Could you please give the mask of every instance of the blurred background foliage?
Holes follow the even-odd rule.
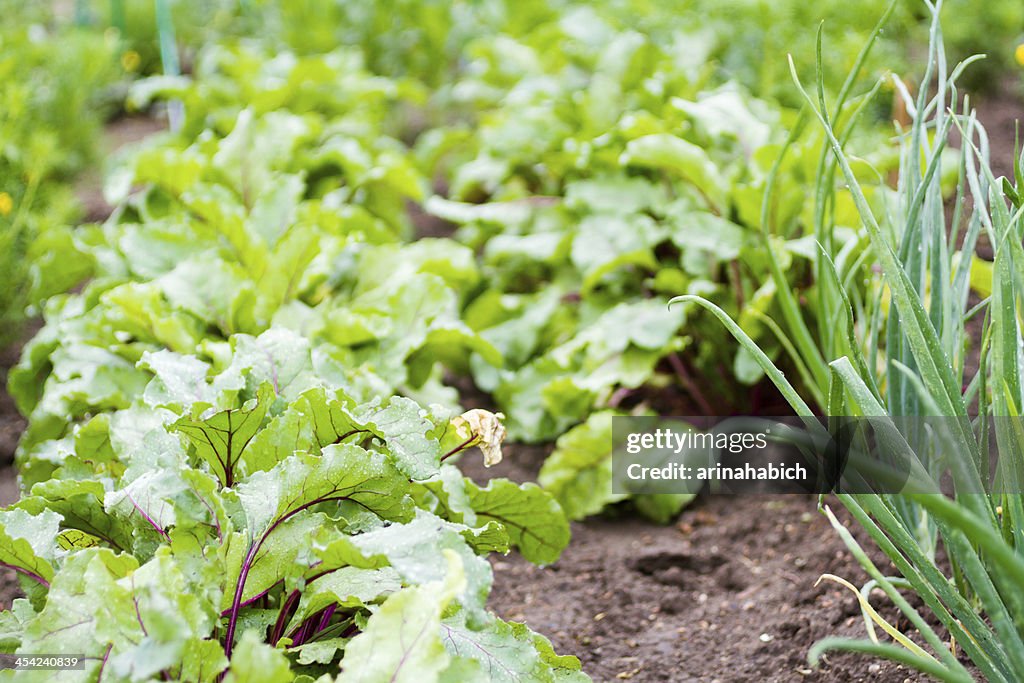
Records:
[[[25,310],[66,283],[49,283],[35,261],[69,238],[66,227],[78,217],[69,180],[94,159],[101,122],[123,110],[127,82],[137,77],[162,73],[171,52],[185,74],[194,69],[205,46],[259,45],[267,56],[286,49],[299,55],[323,54],[344,46],[361,54],[359,67],[395,80],[410,93],[421,89],[423,107],[395,113],[395,134],[409,140],[427,128],[461,119],[476,126],[485,114],[488,94],[475,77],[485,70],[491,88],[495,78],[519,79],[533,67],[516,59],[543,59],[539,74],[561,73],[567,83],[592,71],[610,37],[634,34],[688,66],[691,91],[733,80],[756,97],[796,106],[785,57],[792,52],[801,73],[811,72],[815,58],[813,20],[823,21],[825,84],[839,85],[887,3],[880,0],[853,3],[827,0],[811,4],[795,0],[605,0],[594,4],[560,0],[395,0],[388,2],[297,0],[65,0],[27,3],[20,0],[1,0],[0,43],[0,266],[7,275],[0,291],[0,342],[14,337]],[[1024,36],[1024,4],[1016,0],[990,0],[981,11],[968,0],[947,1],[946,47],[954,61],[979,52],[989,57],[967,72],[967,85],[979,93],[995,89],[1022,73],[1013,53]],[[912,65],[927,41],[926,7],[915,0],[899,0],[865,69],[869,77],[891,69],[909,83],[916,80]],[[893,114],[882,97],[872,112],[885,125]],[[490,105],[508,89],[494,89]]]
[[[103,119],[117,108],[114,84],[123,77],[116,36],[57,19],[45,3],[28,3],[17,0],[0,1],[0,149],[0,272],[4,272],[0,296],[0,344],[5,345],[18,335],[25,308],[55,290],[39,280],[36,264],[57,242],[68,239],[63,227],[79,216],[68,181],[93,161]]]

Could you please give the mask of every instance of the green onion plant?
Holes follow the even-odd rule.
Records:
[[[996,179],[990,169],[986,134],[956,83],[970,59],[952,68],[946,63],[939,19],[942,1],[925,2],[932,16],[930,46],[923,79],[914,96],[897,77],[877,84],[861,97],[850,96],[868,44],[835,102],[827,104],[820,75],[811,93],[792,68],[794,82],[805,103],[805,118],[820,125],[827,143],[819,167],[813,230],[821,252],[815,270],[818,293],[814,328],[807,322],[798,293],[789,286],[778,263],[771,270],[781,296],[782,318],[774,327],[801,378],[793,383],[721,309],[697,296],[676,297],[673,302],[703,306],[716,315],[755,358],[798,414],[806,416],[942,417],[950,427],[940,435],[943,450],[956,456],[927,465],[936,481],[945,473],[954,486],[948,495],[924,490],[892,494],[836,494],[840,501],[900,573],[888,577],[826,505],[822,509],[870,578],[859,592],[867,626],[867,639],[828,638],[816,644],[808,655],[813,664],[829,650],[859,652],[897,661],[944,681],[1024,681],[1024,488],[1024,429],[1018,418],[1024,405],[1021,312],[1024,290],[1021,192],[1024,166],[1018,158],[1015,179]],[[847,155],[845,144],[864,104],[890,85],[907,110],[911,122],[896,131],[901,153],[899,176],[891,196],[869,196],[864,189],[864,162]],[[886,622],[867,604],[866,594],[880,589],[913,627],[909,638]],[[839,242],[835,233],[834,208],[841,202],[854,202],[861,221],[856,238]],[[772,204],[771,177],[765,194],[762,226],[768,239]],[[982,263],[976,253],[979,242],[992,245],[992,263]],[[924,607],[915,609],[906,594],[916,593]],[[789,148],[800,134],[799,126],[790,137]],[[994,467],[987,454],[999,453]],[[938,561],[941,546],[948,561]]]

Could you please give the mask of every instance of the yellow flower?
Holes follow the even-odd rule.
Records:
[[[484,453],[484,466],[489,467],[502,461],[502,451],[501,447],[506,435],[506,430],[501,422],[504,418],[503,413],[494,413],[481,409],[472,409],[452,419],[451,423],[459,437],[465,439],[464,447],[477,446]]]
[[[1024,42],[1023,44],[1018,45],[1015,51],[1015,59],[1019,65],[1024,66]]]
[[[13,201],[10,195],[6,192],[0,192],[0,216],[6,216],[10,214],[13,208]]]
[[[125,71],[132,72],[136,71],[139,67],[141,63],[141,57],[135,50],[128,50],[121,55],[121,64]]]

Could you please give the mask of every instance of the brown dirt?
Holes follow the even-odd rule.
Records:
[[[8,369],[12,367],[17,363],[20,350],[20,343],[0,351],[0,407],[0,467],[6,468],[12,463],[19,438],[26,426],[24,418],[18,413],[13,400],[6,391]]]
[[[603,516],[573,524],[573,540],[556,564],[536,568],[516,555],[492,558],[496,581],[489,606],[503,618],[525,622],[551,639],[558,652],[576,654],[595,681],[677,682],[790,681],[922,681],[927,679],[899,665],[843,654],[831,654],[816,670],[806,663],[807,650],[824,636],[866,636],[857,600],[846,590],[832,583],[814,584],[824,572],[839,575],[859,586],[868,579],[820,512],[815,496],[787,496],[703,496],[686,509],[674,525],[658,526],[633,517]],[[459,465],[476,480],[505,476],[521,481],[533,480],[548,448],[511,447],[504,463],[485,471],[471,452]],[[882,596],[874,603],[879,612],[902,628],[906,626]],[[883,571],[896,572],[876,551],[873,558]],[[837,500],[827,501],[841,519],[848,519]],[[859,529],[854,530],[861,543],[870,548]]]
[[[0,351],[0,408],[0,507],[4,507],[17,501],[19,496],[15,470],[12,463],[18,440],[26,424],[6,390],[8,369],[17,362],[21,344]],[[0,569],[0,609],[8,609],[13,599],[21,595],[16,575],[12,570]]]
[[[977,106],[979,120],[985,127],[990,140],[993,172],[996,177],[1004,176],[1013,180],[1014,144],[1018,121],[1024,119],[1024,98],[1022,98],[1021,81],[1019,75],[1010,75],[996,88],[981,98]],[[1024,146],[1024,127],[1021,131],[1021,145]]]

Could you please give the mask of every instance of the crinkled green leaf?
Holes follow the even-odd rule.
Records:
[[[434,512],[445,519],[472,527],[476,525],[476,515],[472,508],[470,500],[466,491],[464,477],[458,468],[450,464],[442,464],[440,469],[436,476],[427,481],[421,482],[422,486],[429,491],[432,497],[431,502],[436,501],[437,505]],[[426,501],[418,501],[422,506],[426,507]]]
[[[366,428],[383,438],[401,471],[410,478],[418,480],[429,478],[438,471],[440,456],[437,439],[429,435],[436,426],[425,417],[426,411],[410,399],[397,396],[384,401],[377,400],[360,406],[353,411],[353,417],[362,428]]]
[[[683,253],[681,262],[687,272],[695,276],[713,277],[717,264],[735,259],[739,256],[747,238],[745,231],[734,223],[711,213],[684,209],[671,214],[673,228],[671,232],[672,240]]]
[[[165,350],[153,353],[145,352],[138,366],[155,373],[155,378],[147,385],[143,398],[147,405],[154,408],[166,407],[181,412],[188,412],[194,403],[214,404],[217,395],[206,379],[210,369],[209,364],[191,355],[181,355]]]
[[[132,530],[134,550],[137,556],[144,556],[150,547],[162,544],[169,539],[168,533],[173,528],[180,530],[194,529],[196,534],[208,539],[222,534],[228,520],[218,490],[219,486],[211,475],[195,470],[158,468],[145,473],[118,489],[107,493],[104,499],[104,506],[109,515],[117,520],[122,529],[127,528]]]
[[[576,520],[599,513],[608,505],[626,499],[626,494],[613,494],[611,461],[612,439],[612,412],[598,412],[590,416],[585,424],[579,425],[559,437],[554,451],[545,461],[538,475],[538,483],[556,498],[569,519]]]
[[[245,471],[250,473],[271,468],[295,452],[319,453],[326,446],[347,441],[355,444],[373,432],[370,428],[356,421],[352,414],[355,406],[343,392],[330,392],[320,386],[306,391],[286,408],[284,412],[272,419],[253,439],[242,455]]]
[[[180,263],[170,272],[160,277],[158,282],[167,299],[176,307],[188,312],[221,330],[225,335],[240,332],[255,332],[259,326],[255,319],[255,292],[252,284],[248,282],[243,268],[206,253]]]
[[[9,609],[0,613],[0,652],[7,654],[13,653],[21,643],[26,625],[36,614],[29,599],[23,598],[14,598]]]
[[[654,246],[665,237],[665,230],[660,228],[653,220],[643,214],[626,217],[612,213],[588,215],[579,223],[578,231],[572,242],[571,258],[574,265],[584,274],[583,289],[588,291],[606,274],[617,268],[629,265],[637,265],[651,271],[657,271],[658,264],[654,256]]]
[[[337,679],[338,683],[432,683],[438,681],[441,673],[449,664],[450,658],[442,641],[440,628],[442,614],[450,601],[463,590],[464,578],[460,562],[454,552],[446,549],[447,569],[444,580],[407,588],[391,596],[370,618],[365,629],[348,644],[342,664],[342,673]]]
[[[0,564],[37,581],[50,581],[54,575],[53,564],[57,548],[56,540],[62,515],[50,510],[44,510],[35,515],[30,514],[24,510],[16,509],[0,510]]]
[[[448,556],[453,552],[460,558],[465,577],[464,588],[459,594],[459,601],[476,622],[485,619],[484,606],[492,581],[492,571],[489,563],[474,552],[470,540],[482,534],[487,538],[492,537],[496,530],[485,528],[479,530],[446,521],[420,510],[414,520],[405,524],[394,524],[364,533],[315,542],[314,553],[323,560],[318,569],[346,566],[369,568],[392,567],[406,584],[417,585],[442,580],[448,570]]]
[[[637,138],[628,143],[621,159],[623,165],[629,165],[663,169],[678,174],[693,183],[703,194],[714,209],[720,211],[726,207],[727,183],[721,172],[702,148],[681,138],[665,133],[658,133]]]
[[[348,444],[334,444],[324,448],[320,456],[300,453],[286,459],[270,470],[253,474],[236,487],[237,497],[246,516],[247,527],[255,540],[284,520],[318,503],[347,501],[384,519],[401,520],[410,518],[410,505],[406,495],[410,484],[385,455]]]
[[[18,505],[31,509],[42,506],[59,514],[62,518],[60,526],[65,529],[79,530],[99,539],[116,551],[122,551],[130,548],[132,544],[131,529],[109,514],[104,507],[104,497],[107,491],[102,483],[95,481],[79,481],[67,479],[54,479],[34,485],[30,496],[22,500]]]
[[[242,454],[258,431],[273,399],[275,389],[268,383],[261,385],[256,397],[248,401],[240,408],[233,408],[217,412],[203,404],[194,405],[190,414],[174,423],[174,427],[188,438],[200,459],[206,463],[222,485],[229,486],[235,481]]]
[[[249,630],[242,635],[232,655],[230,666],[224,679],[225,683],[246,683],[257,680],[261,683],[291,683],[295,677],[288,660],[282,651],[264,643],[262,638],[255,631]]]
[[[366,286],[375,287],[385,283],[395,283],[414,278],[416,274],[425,273],[439,277],[456,292],[467,292],[481,279],[472,250],[461,244],[448,240],[426,238],[407,244],[378,246],[367,252],[360,261],[359,278]]]
[[[289,653],[296,654],[298,663],[302,665],[313,664],[330,664],[338,655],[339,651],[343,651],[349,640],[348,638],[327,638],[305,643],[297,647],[289,649]],[[333,678],[328,677],[333,683]]]
[[[527,560],[540,564],[548,564],[558,559],[570,538],[569,524],[562,509],[551,495],[532,483],[518,485],[508,480],[493,479],[483,488],[470,481],[465,482],[470,504],[476,513],[478,524],[493,520],[503,525],[512,543]]]
[[[551,651],[549,643],[522,624],[510,623],[495,618],[483,628],[475,629],[467,625],[464,613],[458,612],[445,618],[441,625],[443,641],[452,658],[469,658],[479,663],[472,673],[461,680],[466,682],[517,683],[529,681],[539,683],[569,681],[590,681],[580,670],[579,661],[574,657],[556,657]]]
[[[214,683],[219,675],[229,665],[222,646],[215,640],[210,640],[191,638],[184,645],[180,667],[177,673],[178,678],[183,681],[193,681],[197,683]]]
[[[256,337],[242,334],[232,337],[233,353],[231,365],[215,379],[214,386],[221,390],[239,390],[247,386],[254,389],[267,382],[273,388],[273,395],[285,401],[293,400],[309,389],[322,384],[315,376],[310,355],[310,345],[308,340],[290,330],[273,328]]]
[[[161,553],[141,567],[131,557],[114,555],[109,549],[92,548],[71,555],[55,576],[42,611],[27,625],[20,651],[32,653],[45,652],[80,653],[92,658],[85,666],[94,678],[102,660],[105,670],[122,679],[147,679],[181,661],[188,637],[207,637],[213,625],[212,609],[186,588],[185,580],[168,552]]]

